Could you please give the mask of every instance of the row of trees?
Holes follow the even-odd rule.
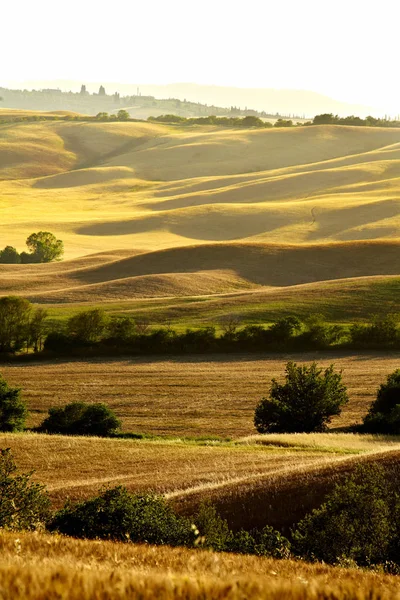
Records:
[[[23,252],[19,253],[13,246],[7,246],[2,250],[0,250],[0,263],[11,264],[43,263],[60,260],[63,254],[64,250],[63,242],[55,237],[52,233],[44,231],[31,234],[26,240],[26,244],[30,252]]]
[[[312,124],[315,125],[331,124],[338,125],[359,126],[378,127],[400,127],[400,120],[393,120],[386,118],[376,118],[368,115],[365,119],[353,115],[345,117],[340,117],[331,113],[323,113],[325,114],[316,115],[313,120]]]
[[[196,330],[188,329],[183,333],[178,333],[170,327],[151,327],[146,320],[124,316],[111,316],[101,309],[92,309],[80,312],[68,319],[64,325],[50,323],[47,319],[47,313],[43,308],[35,309],[28,300],[15,296],[0,297],[0,352],[15,353],[32,348],[37,352],[41,350],[61,354],[81,352],[152,354],[150,353],[200,353],[217,352],[274,351],[339,348],[400,348],[400,335],[397,315],[376,316],[369,324],[355,324],[348,328],[327,324],[321,315],[313,315],[303,321],[294,316],[282,317],[267,327],[262,325],[248,325],[241,328],[238,320],[234,318],[222,318],[219,323],[220,333],[213,325]]]
[[[294,126],[293,121],[280,118],[275,121],[274,125],[270,122],[253,115],[246,116],[242,118],[238,117],[218,117],[214,115],[205,117],[191,118],[187,118],[172,114],[168,114],[155,117],[149,117],[148,121],[153,122],[170,123],[186,125],[213,125],[227,127],[236,127],[247,128],[251,127],[260,128],[285,127],[290,127]]]

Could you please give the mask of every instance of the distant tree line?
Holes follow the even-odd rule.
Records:
[[[314,125],[321,125],[328,124],[339,125],[356,126],[379,127],[400,127],[400,120],[394,120],[387,118],[376,118],[368,115],[365,119],[353,115],[345,117],[340,117],[331,113],[323,113],[325,114],[316,115],[311,123]]]
[[[252,127],[261,128],[284,127],[291,127],[295,125],[292,120],[287,120],[280,118],[276,120],[274,124],[268,121],[265,121],[257,116],[233,117],[220,116],[220,117],[213,115],[207,117],[187,118],[172,114],[168,114],[155,117],[149,117],[147,121],[154,122],[167,123],[185,125],[212,125],[226,127],[237,127],[248,128]]]
[[[26,240],[26,244],[30,252],[24,252],[19,253],[13,246],[7,246],[2,250],[0,250],[0,263],[5,264],[15,264],[44,263],[59,260],[63,254],[64,250],[63,242],[55,237],[51,232],[41,231],[36,233],[32,233]]]
[[[322,315],[313,315],[301,321],[296,315],[283,317],[269,325],[251,325],[241,326],[239,320],[232,315],[219,320],[218,327],[210,326],[178,332],[169,326],[152,326],[145,319],[126,316],[111,316],[102,309],[92,309],[79,312],[62,324],[48,322],[46,311],[41,308],[35,309],[28,300],[15,296],[0,297],[0,353],[16,354],[33,349],[37,352],[59,355],[178,354],[236,352],[277,352],[334,349],[400,349],[400,337],[399,320],[396,315],[375,316],[369,323],[351,325],[347,327],[326,323]]]

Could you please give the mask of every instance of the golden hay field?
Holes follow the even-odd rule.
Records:
[[[180,513],[192,515],[201,501],[210,499],[233,528],[263,527],[267,523],[286,531],[312,509],[321,504],[325,495],[340,478],[352,471],[359,463],[372,462],[388,466],[398,475],[400,444],[398,438],[385,436],[362,436],[354,434],[327,434],[272,436],[253,436],[231,442],[196,442],[177,439],[140,440],[80,437],[26,433],[22,434],[1,433],[0,446],[11,448],[17,464],[22,471],[34,471],[34,479],[46,485],[54,506],[61,506],[66,499],[81,500],[97,494],[104,486],[122,485],[135,492],[153,491],[165,495]]]
[[[250,598],[257,600],[341,600],[346,599],[367,600],[394,600],[399,598],[399,586],[397,577],[379,573],[309,564],[298,561],[279,561],[257,557],[220,554],[204,551],[78,540],[40,534],[18,533],[0,533],[0,546],[2,557],[0,569],[0,594],[3,600],[31,600],[41,598],[52,600],[121,600],[128,598],[171,600],[246,600]]]
[[[177,436],[229,436],[234,438],[254,434],[253,417],[255,408],[262,396],[267,395],[272,377],[283,378],[285,364],[289,359],[302,364],[316,360],[322,367],[334,363],[336,369],[343,369],[343,378],[348,388],[350,403],[342,410],[342,415],[332,420],[332,427],[344,427],[361,421],[376,393],[377,389],[389,373],[399,367],[400,353],[342,353],[316,352],[290,355],[230,355],[196,356],[111,359],[61,360],[23,364],[15,363],[1,366],[0,371],[10,385],[21,387],[31,413],[29,426],[38,425],[43,419],[49,407],[75,401],[106,402],[122,420],[124,431]]]

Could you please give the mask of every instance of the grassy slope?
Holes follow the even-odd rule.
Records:
[[[128,598],[174,600],[244,600],[248,598],[278,600],[339,600],[346,598],[393,600],[398,597],[398,577],[351,569],[336,568],[293,561],[279,561],[255,557],[211,553],[204,551],[133,545],[108,542],[82,541],[54,536],[5,532],[0,535],[2,558],[0,569],[0,590],[4,600],[31,600],[44,597],[50,600],[88,600],[94,597],[99,600],[121,600]]]

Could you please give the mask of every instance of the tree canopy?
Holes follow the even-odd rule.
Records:
[[[56,260],[60,260],[64,252],[64,247],[63,242],[55,237],[52,233],[45,231],[40,231],[36,233],[33,233],[27,238],[26,243],[32,254],[35,259],[31,262],[38,262],[42,263],[49,262]]]

